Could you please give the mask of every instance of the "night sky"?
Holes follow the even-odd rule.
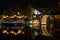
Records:
[[[24,8],[28,6],[27,5],[31,4],[34,8],[56,8],[57,6],[57,0],[0,0],[0,10],[12,8],[15,8],[19,5],[20,8]],[[18,4],[18,5],[17,6],[17,4]]]

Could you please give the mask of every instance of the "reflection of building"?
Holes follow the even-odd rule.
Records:
[[[41,33],[42,35],[45,35],[45,36],[51,36],[54,33],[52,32],[53,30],[52,30],[53,29],[53,26],[54,24],[50,22],[52,22],[55,21],[53,20],[54,18],[53,18],[53,15],[46,15],[46,14],[43,14],[41,12],[35,9],[35,11],[34,11],[35,14],[31,18],[27,18],[27,20],[25,21],[26,16],[23,15],[19,15],[19,12],[18,12],[18,15],[11,15],[11,16],[8,16],[9,15],[5,16],[4,14],[2,17],[4,18],[2,18],[2,25],[3,27],[2,28],[6,27],[6,28],[20,29],[20,28],[28,25],[29,26],[29,23],[30,23],[30,26],[33,29],[41,31],[39,33]],[[25,25],[26,23],[27,25]],[[31,21],[29,22],[29,21]],[[52,21],[53,20],[53,21]]]
[[[3,33],[7,33],[7,34],[11,32],[12,34],[16,35],[22,32],[21,30],[25,27],[24,25],[25,25],[25,21],[24,21],[25,16],[24,15],[18,16],[18,15],[12,15],[12,16],[8,16],[8,15],[2,15],[2,17],[1,17],[1,22],[0,23],[2,24],[0,26],[1,26],[1,30],[3,30]],[[19,30],[19,31],[16,31],[16,30]],[[16,29],[16,30],[15,30]],[[9,30],[9,31],[8,30]],[[14,31],[13,30],[14,30]],[[11,31],[12,31],[12,32]],[[16,32],[15,31],[16,31]],[[20,31],[21,31],[21,32]],[[12,32],[13,32],[13,33]]]
[[[8,16],[9,15],[5,16],[3,14],[1,22],[3,24],[1,26],[9,28],[7,27],[17,27],[15,28],[20,27],[25,23],[23,19],[21,19],[25,16],[16,16],[18,15]]]

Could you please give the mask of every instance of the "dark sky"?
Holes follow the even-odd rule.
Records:
[[[38,8],[56,8],[57,4],[57,2],[56,4],[57,0],[0,0],[0,10],[11,8],[16,8],[17,7],[17,3],[18,4],[20,8],[24,8],[28,5],[31,4],[33,7]]]

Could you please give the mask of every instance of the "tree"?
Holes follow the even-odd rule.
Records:
[[[34,8],[30,5],[28,5],[24,12],[25,12],[25,15],[29,17],[31,17],[32,16],[34,12]]]

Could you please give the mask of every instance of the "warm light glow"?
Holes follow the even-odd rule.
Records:
[[[56,19],[60,19],[60,15],[54,15],[55,20]]]
[[[18,30],[17,34],[18,32],[18,34],[21,33],[21,30]]]
[[[14,34],[15,32],[14,31],[10,31],[10,33]]]
[[[6,17],[8,17],[7,15]]]
[[[24,17],[24,15],[20,16],[23,17]]]
[[[5,31],[4,29],[3,34],[5,33],[8,34],[12,34],[16,35],[22,33],[20,34],[24,34],[24,31],[18,30],[18,32],[10,31],[9,33],[6,29]]]
[[[14,18],[14,16],[10,16],[9,18]]]
[[[19,19],[23,17],[19,16],[17,16],[18,19],[19,17]]]
[[[14,35],[17,35],[17,33],[14,33]]]
[[[42,19],[41,24],[46,24],[46,21],[49,16],[50,15],[44,15]]]
[[[47,26],[47,22],[46,22],[48,17],[50,16],[48,15],[44,15],[41,22],[41,27],[43,35],[48,36],[53,36],[47,31],[47,27],[45,26]]]
[[[9,32],[15,35],[17,35],[17,33],[13,31],[11,31]]]
[[[3,18],[7,18],[9,16],[6,16],[2,15]]]
[[[7,17],[2,17],[5,18]]]
[[[20,14],[18,11],[18,16]]]
[[[36,18],[36,15],[32,16],[35,18]]]
[[[3,30],[3,33],[6,33],[7,31],[8,30]]]
[[[6,29],[5,31],[4,29],[3,33],[9,34]]]
[[[14,15],[15,18],[17,15]]]
[[[33,28],[38,29],[40,22],[39,24],[39,20],[34,20],[32,24]]]
[[[27,18],[27,16],[23,16],[26,18]]]

